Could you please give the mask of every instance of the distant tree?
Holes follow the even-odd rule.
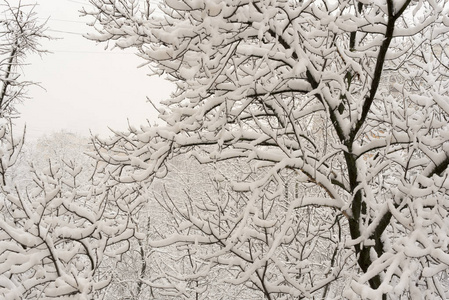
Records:
[[[172,235],[153,242],[153,246],[215,245],[218,250],[213,254],[198,257],[210,263],[211,269],[232,264],[239,269],[231,283],[246,284],[263,292],[266,298],[361,297],[365,299],[408,298],[448,298],[449,232],[448,214],[449,116],[449,5],[447,1],[382,0],[378,1],[255,1],[165,0],[159,8],[164,17],[149,7],[149,2],[90,0],[94,7],[84,13],[94,17],[98,32],[88,37],[123,48],[136,47],[140,55],[157,74],[166,74],[178,87],[172,98],[162,103],[160,118],[166,124],[156,127],[144,127],[119,134],[107,141],[97,140],[98,158],[114,168],[114,178],[121,183],[145,183],[172,173],[169,161],[182,154],[192,155],[202,164],[222,168],[225,161],[239,166],[246,162],[250,170],[239,175],[219,177],[220,186],[212,196],[192,197],[188,192],[186,206],[171,205],[169,211],[185,220]],[[305,213],[309,215],[309,222],[301,218]],[[170,200],[169,191],[164,198]]]
[[[89,138],[65,131],[60,131],[44,135],[35,140],[28,140],[24,145],[19,155],[18,159],[9,170],[9,177],[19,189],[24,191],[27,186],[33,183],[33,169],[40,170],[47,168],[50,162],[53,164],[63,165],[65,164],[83,166],[82,170],[82,174],[78,175],[78,180],[87,183],[89,179],[93,176],[95,161],[86,154],[90,151],[89,145],[90,141]],[[63,169],[60,173],[69,178],[72,176]]]
[[[34,83],[29,81],[21,80],[21,69],[24,65],[26,56],[32,53],[42,53],[46,51],[39,48],[39,44],[42,39],[49,38],[45,33],[45,23],[41,24],[37,21],[37,16],[34,10],[36,4],[24,4],[22,0],[17,1],[13,1],[1,0],[0,3],[0,118],[10,118],[18,115],[16,104],[22,101],[26,96],[26,88]]]
[[[30,149],[30,160],[35,161],[39,160],[46,164],[50,160],[57,160],[60,164],[64,161],[68,162],[72,161],[84,164],[89,157],[83,154],[89,151],[89,147],[90,139],[74,133],[63,130],[55,132],[43,135],[30,145],[33,149]]]

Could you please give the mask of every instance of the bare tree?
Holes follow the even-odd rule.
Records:
[[[21,80],[20,68],[24,65],[26,56],[32,53],[42,53],[46,51],[39,49],[39,42],[44,38],[50,38],[44,33],[46,25],[38,22],[36,13],[34,12],[35,4],[23,4],[21,0],[11,5],[10,1],[2,0],[0,4],[0,83],[0,106],[1,118],[9,118],[17,115],[16,104],[22,101],[26,96],[26,88],[30,85],[34,84],[33,82]]]
[[[160,118],[166,124],[158,127],[146,127],[117,135],[109,141],[99,141],[98,158],[116,168],[115,178],[124,183],[144,182],[163,177],[172,171],[168,163],[173,157],[185,153],[210,166],[225,161],[243,161],[249,164],[251,172],[243,177],[224,177],[233,202],[224,202],[212,196],[203,207],[203,199],[190,197],[185,208],[173,206],[173,213],[189,220],[188,231],[168,237],[153,246],[194,243],[223,246],[209,261],[221,264],[232,255],[241,269],[233,283],[259,282],[258,287],[268,299],[285,295],[301,298],[327,294],[329,286],[319,279],[294,278],[289,270],[288,255],[276,256],[286,242],[300,250],[307,239],[318,245],[326,237],[319,231],[325,228],[335,232],[343,225],[342,238],[331,237],[331,242],[339,254],[351,249],[356,265],[344,262],[348,255],[309,256],[307,261],[297,260],[293,263],[304,273],[311,264],[322,263],[327,275],[341,277],[345,285],[339,296],[378,299],[409,297],[416,298],[448,298],[447,274],[449,242],[447,181],[449,160],[448,143],[449,85],[448,4],[446,0],[431,1],[393,0],[371,1],[181,1],[165,0],[159,8],[165,15],[153,14],[148,2],[91,0],[95,8],[84,13],[93,17],[98,32],[88,36],[93,40],[112,43],[120,48],[135,47],[156,74],[164,74],[178,86],[171,99],[162,103]],[[296,212],[307,208],[319,218],[303,224],[294,218]],[[286,198],[286,178],[294,173],[298,193]],[[277,267],[276,276],[264,276],[269,265]],[[264,251],[253,252],[252,243],[263,243]]]

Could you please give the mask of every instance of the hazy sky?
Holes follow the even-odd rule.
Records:
[[[156,119],[157,114],[150,104],[146,102],[146,97],[157,100],[165,99],[170,94],[171,85],[161,78],[146,76],[148,68],[137,68],[143,61],[130,51],[114,50],[104,50],[105,44],[98,45],[86,39],[81,35],[95,30],[85,24],[90,20],[80,17],[80,7],[89,5],[87,0],[45,0],[38,2],[37,12],[42,23],[48,18],[49,34],[58,39],[42,42],[42,48],[52,52],[41,57],[34,55],[28,58],[28,65],[24,69],[26,79],[39,82],[43,88],[32,87],[29,91],[29,99],[19,108],[22,116],[17,124],[27,123],[27,137],[33,139],[45,133],[62,130],[88,135],[90,129],[94,133],[107,134],[109,127],[120,130],[126,130],[128,118],[131,124],[137,125]]]

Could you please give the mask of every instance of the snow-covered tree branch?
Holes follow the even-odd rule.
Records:
[[[169,162],[176,156],[187,153],[209,167],[229,162],[249,165],[243,176],[224,176],[230,201],[226,205],[214,195],[207,200],[190,196],[186,209],[174,205],[173,213],[187,221],[178,230],[192,228],[157,242],[154,246],[191,242],[222,247],[215,255],[202,258],[220,265],[230,256],[238,256],[241,271],[234,280],[235,284],[251,282],[269,299],[287,294],[301,298],[317,293],[351,298],[357,295],[364,298],[379,299],[406,297],[448,297],[447,270],[449,262],[448,187],[449,39],[449,4],[445,1],[384,0],[380,1],[215,1],[165,0],[156,11],[148,6],[150,2],[91,0],[94,8],[83,12],[93,17],[97,32],[89,35],[92,40],[109,43],[122,48],[134,47],[156,74],[164,75],[177,84],[177,91],[160,107],[161,126],[132,129],[105,141],[97,140],[98,158],[115,167],[114,178],[123,183],[144,183],[174,172]],[[282,251],[284,242],[298,249],[306,249],[305,240],[311,238],[316,243],[325,237],[320,230],[335,230],[340,227],[342,238],[329,237],[340,254],[350,248],[353,255],[341,255],[337,264],[333,255],[325,256],[327,271],[340,278],[347,286],[342,290],[319,281],[294,278],[289,275],[287,255],[274,255]],[[307,207],[313,208],[309,232],[295,218]],[[319,259],[315,257],[301,264],[302,260],[295,260],[296,267],[305,270]],[[301,193],[291,192],[285,183],[287,174]],[[278,269],[275,276],[263,276],[270,265]],[[266,243],[262,248],[253,248],[254,243]]]
[[[132,219],[141,206],[142,198],[133,196],[124,189],[110,183],[108,173],[96,172],[94,177],[85,172],[93,172],[85,165],[86,170],[72,162],[54,162],[50,160],[43,170],[32,169],[33,182],[25,187],[12,181],[7,170],[5,183],[1,186],[0,205],[1,214],[0,223],[0,237],[1,241],[0,254],[1,267],[0,278],[0,296],[10,299],[25,299],[74,297],[78,299],[91,299],[102,295],[102,290],[110,284],[115,266],[125,252],[129,251],[131,241],[136,235],[136,227]],[[3,153],[0,161],[11,162],[16,152],[21,150],[5,135],[1,137]]]

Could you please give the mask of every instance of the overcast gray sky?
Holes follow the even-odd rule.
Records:
[[[64,130],[88,136],[90,129],[93,133],[108,134],[108,127],[120,130],[126,130],[128,118],[131,124],[138,125],[156,119],[157,113],[146,100],[146,96],[158,101],[169,96],[172,85],[160,78],[146,76],[148,68],[137,68],[143,61],[130,51],[114,50],[104,50],[104,45],[97,45],[93,42],[85,39],[82,35],[94,29],[86,25],[87,20],[79,16],[80,7],[89,5],[87,0],[40,0],[37,9],[41,21],[48,19],[49,35],[59,39],[42,42],[42,48],[53,52],[40,57],[34,54],[26,61],[30,64],[24,68],[26,79],[39,82],[43,88],[32,87],[29,91],[30,98],[19,108],[22,116],[18,124],[27,124],[27,137],[33,140],[43,134]]]

